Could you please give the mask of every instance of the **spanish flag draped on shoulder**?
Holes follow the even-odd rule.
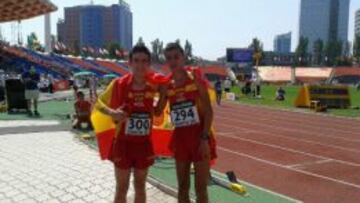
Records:
[[[124,93],[127,88],[128,82],[131,78],[131,74],[128,74],[120,78],[113,80],[103,93],[99,97],[94,107],[91,115],[91,119],[96,135],[100,156],[102,160],[108,160],[111,156],[113,141],[115,137],[119,131],[119,125],[116,124],[110,116],[103,114],[100,110],[105,107],[112,108],[114,103],[119,104],[123,104],[125,95]],[[152,135],[152,139],[154,147],[155,153],[158,156],[171,156],[171,153],[168,147],[168,143],[170,142],[172,132],[172,128],[169,122],[167,125],[166,123],[169,119],[165,119],[166,115],[161,115],[163,116],[154,118],[154,124]],[[159,85],[168,83],[168,78],[159,74],[155,73],[149,73],[146,78],[148,82]]]
[[[102,160],[107,160],[111,157],[111,153],[114,139],[116,134],[119,132],[118,125],[116,125],[111,117],[101,113],[100,109],[107,107],[111,108],[113,102],[116,98],[118,104],[123,102],[125,95],[121,93],[127,88],[128,82],[132,75],[128,74],[120,78],[115,79],[99,97],[94,107],[91,115],[91,119],[96,135],[100,156]],[[153,118],[153,127],[151,137],[155,154],[155,155],[160,156],[169,157],[173,155],[169,147],[174,126],[172,125],[170,115],[170,109],[169,104],[167,104],[161,116]],[[164,85],[168,83],[172,77],[172,75],[166,77],[160,74],[154,73],[149,73],[146,78],[148,82],[159,85]],[[186,68],[190,78],[191,76],[194,79],[203,77],[199,68],[190,67],[192,68]],[[216,99],[215,90],[206,82],[210,98],[213,104]],[[212,130],[214,132],[213,127]]]

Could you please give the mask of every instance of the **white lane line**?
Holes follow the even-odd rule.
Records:
[[[335,126],[331,126],[329,127],[333,127],[331,129],[327,129],[331,131],[331,135],[328,135],[322,131],[325,127],[328,128],[329,126],[316,126],[316,123],[309,123],[305,122],[302,120],[296,120],[292,121],[292,119],[282,118],[280,119],[275,116],[269,115],[267,115],[272,117],[270,118],[261,118],[266,115],[261,114],[255,119],[257,123],[267,122],[268,121],[272,121],[272,125],[274,122],[284,122],[285,126],[287,124],[291,125],[292,124],[288,122],[292,122],[303,126],[307,128],[305,129],[311,129],[319,135],[317,136],[323,136],[337,138],[347,140],[356,140],[360,141],[359,139],[352,139],[344,137],[340,137],[333,134],[336,133],[341,134],[345,134],[344,133],[349,135],[354,136],[358,135],[357,131],[359,131],[357,129],[351,130],[348,129],[348,126],[344,125],[342,127],[346,126],[347,129],[345,130]],[[237,114],[232,111],[229,112],[217,112],[216,116],[222,116],[218,114],[232,115],[236,116],[240,114]],[[292,129],[291,126],[287,126],[289,127],[281,127],[284,129]],[[308,134],[308,131],[302,131],[304,132]],[[256,114],[251,116],[256,117]]]
[[[301,132],[305,134],[320,137],[326,137],[334,139],[340,139],[345,141],[354,142],[359,142],[360,144],[360,139],[351,139],[337,136],[333,136],[322,133],[318,132],[320,131],[314,132],[310,132],[307,130],[296,129],[297,132]],[[273,124],[268,124],[260,122],[262,121],[267,121],[270,119],[266,119],[258,118],[257,121],[257,123],[253,122],[245,122],[241,120],[235,120],[237,121],[245,123],[248,123],[255,124],[263,126],[290,132],[293,132],[294,130],[295,129],[288,127],[276,126]],[[229,119],[228,117],[222,116],[218,114],[216,114],[216,117],[218,117],[221,119],[225,119],[223,118]],[[354,132],[351,132],[351,134],[356,135]],[[296,122],[300,125],[302,123],[300,122]],[[310,126],[303,126],[307,128]],[[333,129],[330,131],[334,131]]]
[[[59,121],[55,121],[47,120],[49,121],[43,120],[45,121],[27,120],[17,120],[15,121],[11,120],[13,121],[0,121],[0,128],[12,128],[21,127],[38,126],[52,126],[59,125],[60,123]]]
[[[353,152],[360,153],[360,150],[351,149],[334,145],[330,144],[324,144],[320,142],[303,139],[293,137],[289,136],[281,135],[281,133],[269,133],[262,130],[263,131],[257,130],[251,130],[255,133],[260,133],[268,135],[274,137],[280,137],[288,139],[290,139],[298,141],[305,142],[313,144],[321,145],[322,146],[334,148],[342,150],[347,151]],[[235,129],[244,130],[249,130],[249,128],[247,128],[241,127],[241,128],[231,125],[223,123],[218,123],[215,125],[222,125],[230,127]],[[229,120],[228,118],[227,120]]]
[[[217,110],[217,114],[222,113],[226,113],[226,114],[230,113],[238,115],[252,115],[252,117],[256,117],[260,119],[265,116],[270,116],[279,122],[284,121],[296,123],[301,123],[306,125],[306,126],[311,128],[320,130],[325,127],[329,127],[325,124],[330,121],[328,120],[320,121],[322,120],[313,121],[307,121],[306,119],[311,117],[303,118],[298,118],[297,115],[292,116],[287,114],[279,115],[278,112],[272,112],[268,113],[261,110],[259,111],[250,111],[237,108],[229,110],[225,108],[218,111]],[[345,133],[345,132],[353,134],[360,129],[356,123],[355,124],[356,120],[355,120],[350,124],[346,122],[342,124],[336,123],[335,122],[336,125],[331,126],[335,131]],[[346,126],[346,130],[344,129],[344,126]],[[334,123],[333,119],[331,122]],[[338,129],[341,127],[342,129]],[[311,125],[313,126],[308,126]]]
[[[304,112],[293,111],[289,111],[282,109],[272,109],[272,111],[268,111],[265,109],[261,109],[255,108],[259,106],[253,106],[255,107],[245,109],[238,106],[237,104],[236,106],[232,106],[228,108],[217,108],[220,110],[231,111],[232,113],[234,109],[239,113],[252,114],[269,115],[273,116],[277,118],[283,119],[286,117],[290,117],[292,118],[288,120],[298,121],[302,121],[309,118],[313,119],[317,119],[313,122],[318,123],[322,123],[330,121],[336,123],[336,124],[341,126],[346,125],[350,125],[355,128],[358,129],[360,128],[356,126],[356,122],[360,121],[359,119],[349,119],[345,117],[338,118],[334,117],[327,117],[321,114],[301,114]]]
[[[246,185],[247,185],[258,190],[265,191],[263,192],[269,193],[275,196],[286,199],[295,203],[304,203],[301,201],[288,196],[278,193],[262,187],[260,186],[258,186],[243,180],[239,180],[240,183]],[[211,173],[213,173],[218,176],[219,176],[225,180],[227,180],[227,179],[226,175],[214,170],[212,170]]]
[[[360,118],[352,118],[341,116],[323,114],[319,114],[311,112],[303,111],[295,109],[277,108],[272,107],[268,106],[261,106],[254,104],[249,104],[233,102],[227,102],[232,106],[226,106],[232,108],[234,107],[240,111],[244,109],[238,107],[243,107],[248,108],[244,110],[247,111],[250,110],[252,113],[255,108],[255,113],[260,111],[262,115],[265,114],[282,113],[286,115],[292,114],[293,115],[302,116],[304,120],[305,119],[309,118],[324,119],[327,121],[331,120],[331,122],[333,122],[341,126],[345,125],[354,124],[354,122],[360,121]],[[352,127],[357,126],[356,124]],[[303,119],[298,118],[301,120]],[[225,109],[227,108],[222,108]],[[266,113],[263,112],[265,111]]]
[[[316,158],[322,160],[318,160],[318,161],[331,160],[335,162],[338,162],[342,164],[353,166],[360,167],[360,164],[355,163],[331,158],[323,156],[305,152],[289,148],[276,145],[270,144],[263,142],[253,140],[236,136],[224,135],[220,133],[219,136],[234,139],[242,140],[247,142],[251,142],[253,143],[262,145],[270,147],[275,148],[286,151],[300,154]]]
[[[237,152],[221,147],[217,147],[217,149],[221,150],[228,153],[234,154],[240,156],[246,157],[250,159],[270,165],[278,167],[289,170],[295,172],[300,173],[318,178],[334,182],[340,184],[346,185],[350,187],[354,187],[355,188],[360,189],[360,185],[355,184],[329,177],[317,174],[310,172],[304,171],[299,169],[286,167],[286,166],[269,161],[259,158],[249,155],[243,153]]]
[[[287,165],[286,167],[293,168],[304,168],[308,166],[318,165],[326,163],[332,162],[335,160],[329,159],[324,159],[326,160],[312,161],[311,161],[303,163],[291,165]]]

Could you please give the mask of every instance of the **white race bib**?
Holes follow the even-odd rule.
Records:
[[[147,136],[150,134],[151,124],[150,114],[148,113],[134,113],[130,115],[126,122],[126,129],[125,133],[126,135],[137,136]]]
[[[176,128],[177,127],[182,127],[194,125],[200,123],[199,118],[198,112],[196,106],[190,101],[187,101],[183,102],[177,103],[171,106],[171,117],[172,121]]]

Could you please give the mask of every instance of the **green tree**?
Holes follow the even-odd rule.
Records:
[[[142,37],[139,37],[138,41],[137,41],[136,45],[145,45],[145,43]]]
[[[29,48],[29,49],[38,51],[41,50],[41,46],[37,36],[33,31],[32,33],[29,33],[31,34],[27,36],[27,48]]]
[[[159,63],[160,61],[161,63],[161,60],[164,48],[163,47],[163,42],[158,39],[155,39],[155,40],[151,42],[152,48],[152,58],[153,62]]]
[[[174,42],[180,45],[181,47],[181,43],[180,39],[178,39]]]
[[[344,44],[343,52],[343,56],[346,57],[350,57],[351,53],[350,49],[351,51],[351,41],[350,43],[349,41]]]
[[[262,57],[263,59],[263,43],[257,38],[253,38],[253,39],[250,45],[249,44],[249,48],[254,50],[254,59],[253,61],[255,65],[258,59],[259,63],[261,63],[261,61]]]
[[[314,65],[321,65],[323,61],[324,55],[324,44],[322,40],[320,39],[319,39],[315,41],[313,47],[313,61]]]
[[[353,47],[353,55],[356,61],[359,62],[360,62],[360,35],[356,35],[358,36],[355,36]]]
[[[331,66],[337,66],[341,62],[342,50],[342,42],[337,40],[331,40],[333,41],[328,41],[328,43],[326,45],[325,51],[327,58],[326,65]]]
[[[299,43],[296,49],[295,54],[297,65],[304,66],[308,65],[307,64],[308,50],[309,40],[305,37],[300,37]]]
[[[257,38],[255,38],[251,41],[253,42],[249,45],[250,46],[248,47],[253,49],[255,53],[262,53],[263,51],[263,43]]]
[[[4,36],[3,37],[3,32],[0,26],[0,42],[5,42],[6,40]]]
[[[109,57],[113,59],[121,59],[121,58],[120,55],[119,57],[117,53],[118,51],[123,52],[123,50],[120,44],[119,43],[111,42],[113,43],[109,43],[107,47],[107,49],[109,53]]]
[[[75,40],[73,46],[74,53],[72,53],[76,56],[79,56],[81,54],[81,50],[80,45],[78,40]]]
[[[193,50],[192,45],[188,40],[186,40],[184,48],[185,55],[187,63],[189,64],[193,63],[193,52],[192,54]]]

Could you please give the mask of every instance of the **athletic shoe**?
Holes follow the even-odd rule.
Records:
[[[40,116],[39,112],[38,111],[34,111],[35,116]]]
[[[27,112],[28,117],[29,116],[33,116],[33,114],[29,109]]]

